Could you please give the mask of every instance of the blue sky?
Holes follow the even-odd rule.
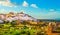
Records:
[[[22,11],[26,12],[25,13],[30,15],[34,17],[34,18],[41,19],[59,19],[60,21],[60,0],[0,0],[0,13],[4,13],[15,12],[15,13],[18,12],[18,13]]]

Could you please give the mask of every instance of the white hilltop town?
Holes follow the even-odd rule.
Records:
[[[17,13],[11,12],[7,14],[0,14],[0,22],[4,22],[2,21],[5,20],[11,22],[14,20],[27,20],[25,21],[30,20],[36,21],[38,20],[34,18],[29,15],[24,13],[24,11],[23,11],[19,13]]]

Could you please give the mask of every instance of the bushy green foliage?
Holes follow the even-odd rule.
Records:
[[[24,21],[23,24],[24,26],[21,27],[23,28],[19,27],[16,25],[16,21],[8,22],[6,20],[4,24],[0,24],[0,35],[45,35],[46,34],[44,30],[43,32],[44,32],[43,34],[42,31],[38,30],[37,29],[36,27],[34,30],[33,26],[31,27],[29,27],[25,26],[29,23]],[[18,29],[16,28],[18,27]],[[41,31],[39,32],[37,31]],[[40,26],[41,26],[41,25],[40,24]],[[29,29],[30,28],[32,29]]]

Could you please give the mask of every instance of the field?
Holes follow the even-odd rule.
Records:
[[[26,21],[25,21],[18,23],[15,21],[10,22],[6,21],[3,22],[5,23],[0,23],[0,35],[53,35],[53,34],[52,32],[51,34],[51,28],[48,24],[50,23],[47,22],[42,22],[38,24],[32,24]],[[54,35],[58,35],[59,34],[55,34]]]

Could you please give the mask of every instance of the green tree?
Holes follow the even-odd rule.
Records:
[[[15,22],[17,21],[12,21],[11,24],[12,27],[15,27],[17,23]]]

